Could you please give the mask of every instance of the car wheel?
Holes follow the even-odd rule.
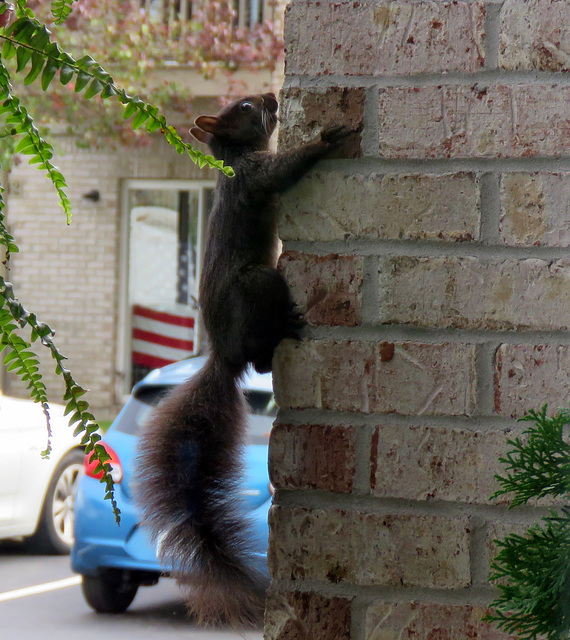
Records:
[[[77,485],[83,467],[84,453],[78,449],[67,454],[58,465],[51,479],[46,495],[37,531],[30,539],[31,546],[38,551],[54,554],[66,554],[70,553],[74,538],[74,504]]]
[[[129,577],[129,572],[121,570],[110,570],[95,576],[82,575],[82,589],[85,600],[95,611],[102,613],[122,613],[128,608],[134,599],[139,587],[138,583],[132,581]]]

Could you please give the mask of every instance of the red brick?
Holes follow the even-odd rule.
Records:
[[[386,88],[381,91],[379,103],[380,135],[380,155],[391,158],[512,157],[565,155],[570,145],[570,128],[566,125],[570,118],[570,86],[551,84],[531,84],[475,86],[453,85]]]
[[[351,599],[342,597],[329,597],[315,593],[288,592],[282,593],[270,589],[267,597],[265,621],[265,640],[350,640],[351,612]]]
[[[448,174],[367,174],[344,170],[321,171],[315,170],[281,197],[280,237],[285,240],[326,241],[343,240],[354,237],[377,239],[395,239],[457,241],[477,240],[479,236],[480,222],[479,180],[473,172],[463,172]]]
[[[333,509],[286,508],[273,506],[270,513],[270,528],[269,565],[273,578],[299,581],[317,579],[335,584],[345,582],[360,585],[409,586],[446,589],[467,587],[470,583],[469,548],[469,519],[462,517],[452,518],[437,516],[395,515]]]
[[[570,173],[530,172],[515,172],[501,175],[501,213],[499,231],[501,240],[504,244],[524,246],[538,245],[566,247],[570,245],[570,221],[568,215],[568,204],[570,200]]]
[[[355,132],[345,140],[343,146],[327,155],[331,158],[353,158],[361,156],[361,147],[360,132],[363,126],[365,92],[364,88],[352,88],[334,87],[323,89],[303,90],[295,88],[284,89],[281,96],[280,117],[282,124],[279,131],[279,146],[281,150],[291,149],[302,143],[318,138],[325,127],[344,125]]]
[[[296,2],[288,6],[285,25],[286,68],[287,74],[325,75],[329,74],[352,75],[404,75],[418,73],[437,73],[453,71],[473,72],[482,69],[484,64],[484,39],[485,5],[481,2],[432,2],[412,3],[399,0],[387,3],[370,0],[355,2],[351,1],[331,3]]]
[[[445,604],[429,602],[403,602],[394,603],[388,602],[375,602],[367,610],[365,640],[436,640],[516,640],[516,636],[510,635],[500,631],[482,620],[487,611],[484,607],[465,604]]]
[[[565,260],[527,259],[523,260],[440,257],[419,258],[406,256],[380,258],[380,322],[387,324],[406,324],[423,327],[500,330],[566,330],[570,322],[570,262]]]
[[[498,350],[496,357],[495,388],[495,409],[498,414],[507,417],[520,418],[530,409],[539,409],[548,403],[552,414],[560,407],[567,407],[570,394],[570,347],[566,345],[546,344],[537,345],[527,344],[503,344]]]
[[[476,381],[474,344],[428,344],[407,342],[387,343],[324,340],[299,343],[285,341],[278,349],[274,365],[274,376],[278,403],[281,408],[319,408],[331,410],[370,413],[399,413],[405,415],[471,415],[475,407]]]
[[[374,496],[416,500],[427,500],[431,499],[478,504],[490,503],[489,497],[499,488],[494,475],[504,470],[498,459],[506,454],[508,434],[502,431],[481,432],[441,427],[425,427],[398,425],[383,425],[376,428],[373,439],[371,485]],[[505,503],[507,498],[495,500],[491,504]]]
[[[506,0],[501,7],[499,66],[505,69],[536,70],[558,72],[570,70],[570,40],[566,26],[570,21],[570,4],[556,0],[527,0],[523,3],[518,0]]]
[[[291,251],[282,255],[280,259],[280,267],[291,288],[294,299],[305,319],[310,325],[337,325],[354,326],[360,324],[361,314],[363,275],[363,258],[356,256],[341,256],[334,254],[319,256]]]
[[[352,491],[354,479],[356,431],[354,427],[319,425],[303,425],[277,424],[272,428],[269,451],[269,466],[272,483],[278,488],[293,489],[306,488],[345,493]]]

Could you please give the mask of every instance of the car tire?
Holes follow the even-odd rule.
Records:
[[[29,540],[30,547],[37,551],[50,554],[69,554],[73,543],[73,527],[74,503],[78,480],[83,467],[84,453],[78,449],[70,452],[62,459],[54,472],[47,490],[38,526],[36,532]]]
[[[89,606],[99,613],[121,613],[125,611],[133,601],[140,585],[129,578],[129,572],[121,570],[110,570],[95,576],[82,575],[82,589],[84,597]]]

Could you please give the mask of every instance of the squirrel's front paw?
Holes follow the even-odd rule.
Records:
[[[347,137],[353,132],[350,128],[340,125],[342,126],[331,126],[324,129],[321,133],[321,141],[329,145],[336,146],[340,145],[346,137]]]

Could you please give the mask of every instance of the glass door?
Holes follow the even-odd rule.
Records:
[[[211,202],[213,184],[200,182],[146,181],[130,180],[124,187],[124,232],[126,243],[123,259],[124,338],[123,367],[125,383],[123,394],[152,369],[183,359],[198,352],[199,342],[198,319],[199,313],[197,300],[202,251],[202,235]]]

